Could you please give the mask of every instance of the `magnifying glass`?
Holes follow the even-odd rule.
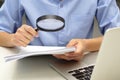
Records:
[[[65,24],[65,20],[61,17],[56,15],[42,15],[44,16],[40,16],[36,21],[36,23],[37,29],[34,30],[38,31],[39,30],[51,32],[56,31],[58,31],[64,28]]]

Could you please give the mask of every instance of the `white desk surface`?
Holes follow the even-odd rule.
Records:
[[[12,54],[17,52],[18,50],[14,48],[8,48],[0,47],[0,80],[67,80],[64,78],[58,73],[52,69],[49,65],[49,64],[51,61],[57,59],[52,56],[41,56],[29,57],[19,60],[15,61],[5,62],[4,57],[7,55]],[[96,62],[96,60],[97,54],[93,54],[95,53],[91,54],[87,56],[83,59],[81,60],[84,62],[88,64],[90,64],[94,62]]]
[[[55,71],[49,66],[49,61],[53,60],[55,58],[51,56],[38,56],[25,58],[20,60],[16,61],[5,62],[4,57],[6,55],[16,52],[17,50],[13,48],[8,48],[0,47],[0,80],[65,80],[64,78]]]

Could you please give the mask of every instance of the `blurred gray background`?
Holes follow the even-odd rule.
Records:
[[[102,35],[101,34],[98,27],[97,21],[95,19],[94,30],[93,37],[97,37]],[[120,0],[116,0],[119,7],[120,9]],[[4,0],[0,0],[0,8],[2,4],[3,4]],[[25,23],[25,18],[23,16],[23,23]]]

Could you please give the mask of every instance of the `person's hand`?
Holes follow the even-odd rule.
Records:
[[[85,53],[86,47],[85,40],[83,39],[73,39],[68,43],[67,47],[73,47],[73,46],[77,49],[73,52],[63,54],[53,55],[54,56],[59,59],[69,60],[67,61],[71,60],[74,60],[79,61],[84,55],[84,51]]]
[[[33,39],[33,38],[37,36],[39,34],[35,31],[36,30],[31,27],[32,26],[25,25],[23,25],[19,28],[18,28],[15,34],[12,34],[12,38],[11,41],[12,45],[17,46],[24,46],[24,47],[28,45]]]

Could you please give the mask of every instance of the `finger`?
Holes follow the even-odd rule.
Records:
[[[79,61],[85,56],[83,55],[76,57],[72,60]]]
[[[64,55],[52,55],[58,59],[68,60],[69,61],[73,59],[72,57],[72,59]]]
[[[82,50],[81,53],[79,50],[76,54],[76,52],[70,52],[63,55],[67,56],[69,58],[74,58],[82,55],[83,54]]]
[[[20,40],[21,41],[25,44],[26,44],[26,45],[30,43],[31,40],[30,40],[26,38],[22,35],[18,33],[16,33],[15,36],[16,40]]]
[[[15,38],[13,38],[13,45],[18,46],[24,46],[25,47],[27,45],[25,44],[21,41]]]
[[[37,34],[37,33],[34,28],[33,28],[30,26],[26,26],[24,27],[25,31],[26,31],[30,34],[35,37]]]
[[[59,59],[61,59],[61,56],[63,55],[59,54],[53,54],[53,56]]]
[[[80,61],[83,57],[83,55],[81,55],[79,56],[69,57],[69,61],[70,60]]]
[[[34,37],[32,35],[23,29],[19,28],[16,33],[20,34],[26,38],[26,39],[30,40]]]
[[[78,56],[82,54],[83,53],[85,48],[83,47],[85,47],[84,42],[83,40],[79,39],[72,39],[68,45],[69,46],[75,46],[76,50],[74,52],[74,56]]]
[[[74,39],[72,39],[67,45],[67,47],[75,46],[78,42]]]
[[[82,54],[84,52],[85,48],[85,46],[83,42],[81,40],[76,46],[76,48],[75,53],[78,54]]]
[[[63,54],[68,57],[73,57],[74,56],[74,52],[70,52]]]
[[[57,55],[59,54],[55,55],[54,54],[52,55],[58,59],[69,60],[68,58],[63,55]]]

